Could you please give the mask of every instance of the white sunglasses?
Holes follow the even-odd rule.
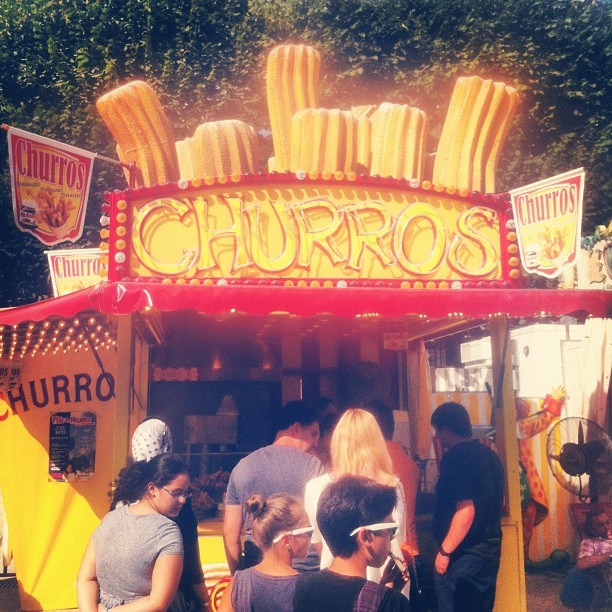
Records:
[[[314,529],[311,525],[307,527],[297,528],[291,531],[283,532],[275,537],[272,542],[275,544],[279,542],[286,535],[292,535],[296,536],[299,535],[306,534],[310,536],[313,533]]]
[[[353,530],[349,535],[352,536],[356,535],[359,532],[365,530],[374,531],[374,532],[378,531],[389,530],[391,539],[395,537],[399,524],[396,522],[387,522],[385,523],[378,523],[359,527]]]

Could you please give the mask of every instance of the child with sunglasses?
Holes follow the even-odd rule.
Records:
[[[235,572],[230,586],[226,589],[218,612],[268,612],[272,609],[276,612],[290,612],[298,573],[292,566],[292,560],[307,557],[312,529],[302,503],[298,498],[287,494],[272,495],[266,501],[261,494],[254,494],[246,501],[246,509],[253,517],[253,535],[256,543],[263,552],[262,561],[255,566]]]
[[[293,611],[298,612],[353,612],[409,612],[409,602],[400,592],[365,578],[368,567],[380,568],[386,561],[391,550],[391,540],[396,534],[398,523],[393,520],[392,512],[397,502],[396,487],[380,484],[365,476],[343,475],[326,487],[320,497],[316,517],[319,528],[333,556],[330,566],[318,572],[300,574],[296,585]]]

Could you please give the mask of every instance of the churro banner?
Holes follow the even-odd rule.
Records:
[[[97,284],[100,280],[100,263],[101,249],[63,249],[45,252],[48,258],[50,274],[52,282],[54,297],[62,296]]]
[[[45,245],[52,246],[64,241],[75,242],[82,236],[93,163],[96,154],[62,143],[11,127],[8,131],[9,158],[15,223],[20,230],[32,234]]]
[[[583,195],[585,175],[583,167],[524,187],[510,191],[515,221],[521,262],[527,272],[550,278],[558,276],[564,269],[575,263],[580,246]]]

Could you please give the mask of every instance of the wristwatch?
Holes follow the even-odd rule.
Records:
[[[440,546],[439,550],[439,554],[442,556],[449,558],[451,557],[451,553],[446,552],[442,546]]]

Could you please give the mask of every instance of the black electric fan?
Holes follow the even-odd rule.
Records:
[[[612,484],[612,442],[603,429],[594,421],[579,417],[568,417],[558,421],[549,431],[547,439],[547,456],[550,467],[557,481],[566,489],[583,501],[597,502],[600,496],[606,495]]]

